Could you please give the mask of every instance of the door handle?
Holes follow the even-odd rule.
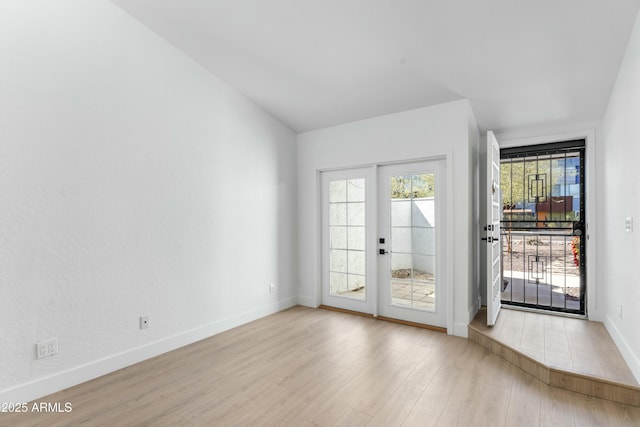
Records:
[[[384,255],[388,253],[390,253],[385,250],[386,249],[379,249],[379,255]]]

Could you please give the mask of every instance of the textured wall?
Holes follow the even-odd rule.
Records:
[[[62,0],[58,1],[12,0],[0,2],[0,362],[0,398],[29,398],[77,382],[295,303],[296,150],[294,133],[110,3],[102,0]],[[54,337],[59,339],[59,355],[36,361],[34,343]],[[150,315],[150,329],[138,330],[138,316]],[[269,283],[276,283],[276,292],[269,294]],[[36,381],[25,392],[20,386]]]

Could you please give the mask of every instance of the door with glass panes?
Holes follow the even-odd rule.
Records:
[[[430,325],[446,327],[446,229],[445,202],[446,186],[443,160],[376,166],[351,170],[326,172],[322,174],[323,204],[323,272],[322,301],[324,305]]]
[[[374,183],[372,167],[344,170],[323,172],[321,181],[322,193],[322,303],[328,306],[370,314],[374,314],[375,288],[372,284],[376,273],[372,270],[375,260],[371,249],[372,231],[375,225],[374,196],[372,192]]]

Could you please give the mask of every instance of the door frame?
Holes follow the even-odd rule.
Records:
[[[585,188],[586,200],[585,213],[586,239],[585,243],[587,264],[586,273],[586,315],[591,320],[604,321],[604,288],[597,285],[598,280],[596,263],[597,257],[597,215],[598,209],[596,203],[597,179],[595,163],[595,158],[599,155],[596,144],[596,136],[598,132],[598,124],[586,129],[572,130],[533,136],[523,136],[503,134],[495,135],[499,138],[501,148],[509,148],[558,142],[568,140],[585,139]]]
[[[378,162],[351,164],[346,164],[339,167],[319,168],[315,170],[315,198],[316,204],[315,208],[316,219],[315,223],[316,245],[316,252],[314,258],[315,295],[316,307],[322,304],[323,247],[322,242],[323,224],[322,217],[323,203],[322,173],[325,172],[372,167],[374,183],[377,189],[378,168],[382,166],[427,161],[444,161],[445,179],[448,184],[446,194],[443,200],[448,217],[452,216],[454,201],[452,187],[453,179],[452,162],[453,154],[452,150],[447,150],[445,154],[383,162]],[[446,297],[446,324],[447,334],[454,335],[454,290],[453,286],[454,268],[453,262],[454,244],[446,244],[446,281],[445,285]],[[447,220],[445,231],[447,239],[454,241],[454,220]],[[373,216],[376,226],[372,229],[374,241],[377,241],[378,228],[377,227],[378,220],[377,209]],[[373,308],[373,316],[378,317],[378,293],[376,292]],[[378,277],[377,266],[372,280],[375,280],[377,287]],[[377,191],[374,202],[377,207]]]

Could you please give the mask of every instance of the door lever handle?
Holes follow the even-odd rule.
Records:
[[[385,249],[379,249],[379,255],[384,255],[388,253]]]

